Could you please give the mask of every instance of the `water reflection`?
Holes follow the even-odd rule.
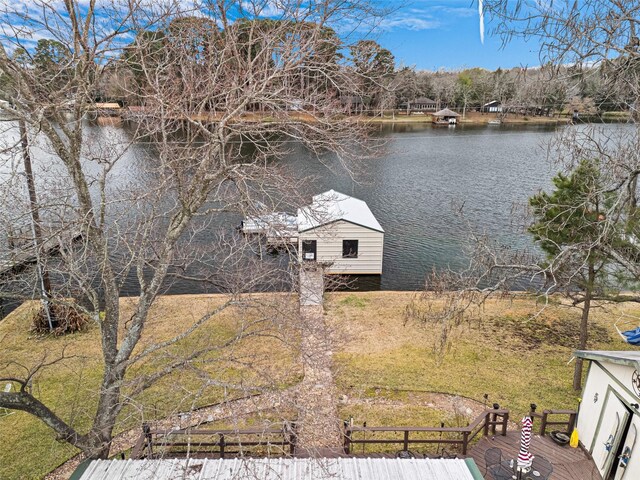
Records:
[[[279,161],[284,168],[301,178],[315,177],[308,190],[308,197],[331,188],[366,201],[386,232],[382,276],[357,278],[353,286],[360,289],[411,290],[422,288],[425,276],[434,268],[460,268],[465,264],[464,251],[470,228],[485,233],[495,241],[517,247],[531,247],[531,238],[514,223],[513,206],[526,204],[528,198],[542,188],[548,187],[555,172],[546,161],[546,146],[554,133],[554,128],[525,126],[459,126],[455,128],[433,128],[429,125],[397,124],[381,127],[379,135],[387,141],[385,156],[363,162],[355,180],[342,169],[337,159],[327,156],[321,163],[300,146],[293,146],[290,153]],[[121,203],[114,202],[114,211],[126,213],[126,193],[133,185],[137,188],[150,180],[155,163],[153,149],[141,142],[125,153],[112,172],[114,198],[122,197]],[[36,143],[33,148],[39,188],[51,188],[51,174],[63,176],[62,167],[45,142]],[[107,125],[87,125],[87,135],[99,137],[115,148],[130,141],[127,129],[111,122]],[[198,235],[195,242],[204,245],[221,229],[231,232],[241,221],[240,215],[227,214],[214,218]],[[200,293],[212,289],[201,284],[177,279],[167,286],[167,293]],[[136,294],[136,282],[133,277],[125,283],[123,294]],[[100,165],[89,164],[89,172],[98,177]],[[464,212],[467,224],[455,214],[460,208]]]

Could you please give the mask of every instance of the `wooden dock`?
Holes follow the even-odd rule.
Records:
[[[532,436],[531,453],[541,456],[550,461],[553,466],[553,472],[550,477],[551,480],[602,480],[595,464],[589,456],[580,448],[562,447],[557,445],[547,436],[543,437],[537,434]],[[473,458],[482,473],[485,474],[485,464],[484,455],[487,449],[498,446],[502,451],[503,460],[516,459],[520,443],[520,431],[508,431],[506,436],[496,435],[482,438],[469,452],[469,457]],[[490,479],[490,475],[486,473],[485,478]]]
[[[29,266],[37,263],[37,256],[35,246],[31,243],[7,251],[0,259],[0,277],[19,273]],[[50,235],[42,242],[40,255],[45,256],[54,255],[62,249],[69,246],[83,237],[81,231],[72,231],[68,232],[61,232],[57,235]]]

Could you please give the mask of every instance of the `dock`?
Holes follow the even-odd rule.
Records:
[[[0,277],[4,277],[10,275],[14,275],[19,273],[29,266],[35,264],[38,258],[34,243],[32,241],[4,252],[4,255],[0,256]],[[46,256],[54,255],[62,249],[67,247],[81,239],[83,236],[82,232],[78,230],[73,230],[69,231],[62,231],[55,234],[45,235],[45,239],[40,248],[41,249],[40,256]]]
[[[284,212],[275,212],[261,215],[251,216],[247,216],[242,222],[240,228],[243,233],[247,235],[259,235],[265,237],[267,241],[267,245],[274,246],[298,245],[298,231],[297,216],[288,214]]]

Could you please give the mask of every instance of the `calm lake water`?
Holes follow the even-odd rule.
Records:
[[[281,161],[301,176],[313,175],[317,178],[308,196],[333,188],[366,201],[385,231],[383,275],[379,277],[361,277],[356,282],[356,286],[363,289],[408,290],[420,289],[426,275],[434,268],[461,268],[465,264],[464,249],[468,242],[469,228],[482,232],[500,243],[518,247],[532,246],[531,238],[518,227],[514,209],[525,204],[531,195],[548,186],[555,171],[546,159],[546,146],[554,135],[555,127],[521,126],[458,126],[454,128],[434,128],[428,125],[385,125],[379,134],[387,141],[385,154],[379,158],[365,161],[355,181],[344,171],[332,165],[332,158],[322,165],[301,148],[296,148]],[[144,172],[144,157],[131,155],[119,167],[121,181],[136,183],[136,172]],[[177,280],[168,289],[168,293],[201,293],[202,286]],[[118,135],[118,128],[91,127],[91,135]],[[240,218],[224,217],[225,226],[216,222],[210,228],[224,226],[231,228],[239,224]],[[135,294],[134,281],[125,286],[124,294]],[[33,147],[36,162],[47,155]],[[467,222],[461,220],[455,213],[461,205]]]
[[[414,290],[422,287],[425,276],[434,268],[460,268],[465,265],[464,250],[468,242],[470,228],[477,232],[485,232],[493,239],[501,243],[519,247],[532,246],[531,239],[519,229],[515,209],[525,204],[528,198],[542,188],[547,188],[554,173],[546,159],[546,146],[553,136],[555,127],[459,126],[452,128],[432,127],[428,125],[395,125],[383,129],[382,134],[388,142],[386,154],[381,158],[367,161],[361,181],[356,183],[346,175],[339,175],[324,167],[314,164],[305,171],[319,175],[318,192],[331,188],[366,201],[385,231],[383,274],[379,279],[364,278],[356,284],[364,288],[379,288],[385,290]],[[301,152],[286,159],[293,164],[306,162]],[[461,206],[465,220],[456,215]]]

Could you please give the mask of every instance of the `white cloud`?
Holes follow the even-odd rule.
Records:
[[[405,29],[416,31],[435,29],[440,28],[442,24],[438,21],[427,18],[421,18],[413,16],[403,16],[401,17],[395,17],[384,19],[380,22],[380,27],[382,30]]]

